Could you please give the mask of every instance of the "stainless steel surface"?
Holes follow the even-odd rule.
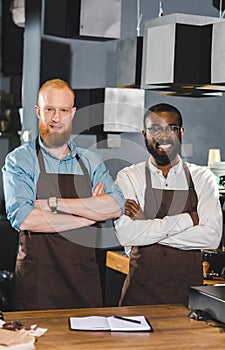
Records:
[[[130,38],[118,41],[117,46],[117,54],[116,77],[116,83],[117,87],[122,86],[126,87],[131,86],[140,86],[141,75],[142,53],[143,37],[133,37],[135,38]]]
[[[225,71],[224,67],[225,53],[225,19],[224,22],[216,23],[213,24],[212,41],[212,55],[211,60],[212,58],[211,75],[211,80],[212,84],[214,84],[225,83]]]
[[[176,84],[180,85],[181,88],[186,85],[194,85],[194,87],[203,87],[206,91],[207,89],[219,91],[212,84],[220,83],[219,79],[224,80],[225,73],[221,71],[221,63],[224,59],[225,53],[223,46],[225,36],[223,32],[225,27],[225,20],[221,18],[191,15],[175,13],[173,14],[150,20],[145,23],[145,29],[143,47],[143,59],[141,83],[141,87],[145,89],[173,89]],[[213,29],[213,34],[211,39],[209,32],[201,41],[205,43],[205,39],[209,44],[212,39],[212,81],[210,81],[210,66],[211,52],[206,57],[202,57],[202,52],[199,51],[200,69],[206,61],[209,66],[209,72],[207,73],[209,77],[208,82],[202,81],[192,83],[185,81],[175,81],[176,59],[175,54],[179,44],[176,33],[179,24],[196,26],[197,30],[201,26],[212,25]],[[193,49],[194,58],[198,61],[198,54]],[[195,60],[192,69],[196,69]],[[201,95],[198,90],[196,95]],[[188,60],[188,64],[191,64],[191,60]],[[205,84],[209,84],[206,88]],[[186,90],[184,93],[188,95]],[[185,70],[185,63],[184,66],[184,72]]]
[[[107,0],[107,5],[105,0],[81,0],[80,23],[80,35],[95,37],[112,38],[120,38],[121,16],[121,12],[122,0]]]
[[[106,88],[105,91],[104,116],[104,131],[123,132],[140,132],[143,127],[144,105],[145,95],[145,91],[141,89],[117,88]]]

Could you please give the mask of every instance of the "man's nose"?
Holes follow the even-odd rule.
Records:
[[[52,117],[52,121],[57,122],[60,120],[61,116],[60,115],[60,111],[56,109],[54,112],[54,113]]]
[[[161,138],[168,138],[168,131],[166,127],[162,127],[161,134]]]

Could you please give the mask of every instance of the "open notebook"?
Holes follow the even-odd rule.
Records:
[[[75,330],[98,331],[123,331],[127,332],[142,331],[147,331],[152,332],[153,330],[151,325],[147,319],[143,316],[128,316],[124,317],[116,316],[107,317],[99,316],[91,316],[87,317],[69,317],[69,325],[71,330]]]

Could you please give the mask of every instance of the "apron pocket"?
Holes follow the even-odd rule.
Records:
[[[37,268],[37,264],[36,260],[27,259],[21,260],[20,259],[16,261],[16,269],[14,281],[13,292],[13,296],[15,300],[16,303],[20,301],[25,305],[30,304],[30,302],[35,302],[37,298],[36,272]]]

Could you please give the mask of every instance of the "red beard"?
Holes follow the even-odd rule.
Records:
[[[43,141],[49,148],[60,147],[67,143],[70,138],[72,131],[72,123],[66,130],[65,128],[62,132],[50,131],[49,132],[48,126],[43,125],[40,121],[39,123],[39,128],[41,137]]]

